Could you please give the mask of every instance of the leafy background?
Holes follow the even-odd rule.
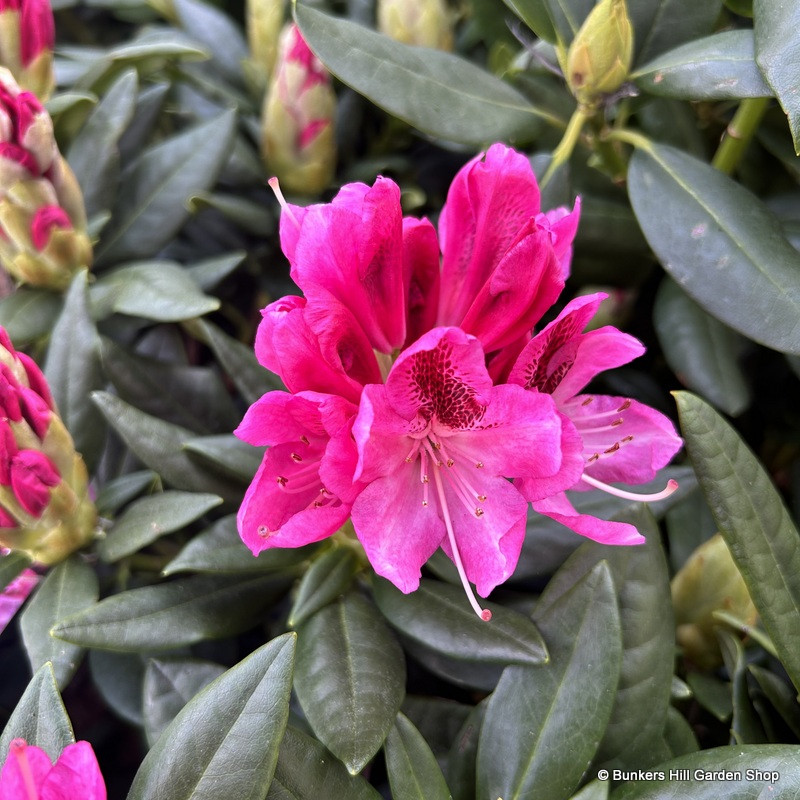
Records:
[[[545,208],[584,199],[567,298],[597,285],[614,289],[608,318],[648,344],[647,356],[606,376],[600,391],[634,396],[676,417],[686,442],[685,457],[667,471],[682,489],[652,507],[586,493],[575,500],[592,513],[633,521],[649,539],[641,548],[604,548],[533,516],[518,570],[489,603],[495,618],[486,626],[469,611],[447,558],[434,556],[419,591],[406,597],[371,573],[346,536],[296,551],[269,551],[254,559],[237,538],[234,514],[261,456],[230,434],[248,404],[280,384],[256,364],[251,348],[261,306],[293,288],[276,239],[278,212],[258,153],[260,94],[249,77],[242,7],[191,0],[58,0],[57,94],[48,102],[59,141],[83,189],[97,256],[91,276],[79,274],[64,295],[22,287],[0,301],[0,324],[43,363],[60,411],[92,473],[106,533],[93,549],[54,567],[0,642],[0,706],[7,721],[0,748],[19,735],[55,754],[75,736],[94,742],[113,798],[377,798],[614,798],[796,797],[800,787],[800,540],[795,521],[800,485],[800,253],[800,103],[795,66],[800,58],[800,8],[767,0],[630,0],[636,53],[630,82],[594,114],[570,160],[556,169],[543,192]],[[455,54],[409,48],[375,32],[369,2],[297,5],[294,13],[308,42],[339,81],[338,183],[388,174],[401,184],[406,213],[437,215],[455,171],[478,149],[498,139],[525,148],[541,177],[576,105],[555,66],[555,41],[570,42],[593,0],[465,0],[452,10],[457,35]],[[599,769],[776,769],[779,782],[596,781]],[[26,565],[11,556],[0,563],[4,584]]]

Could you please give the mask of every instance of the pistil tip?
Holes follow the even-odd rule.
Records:
[[[492,617],[492,612],[488,609],[484,609],[481,611],[480,618],[484,621],[491,621]]]
[[[673,479],[668,480],[666,489],[671,492],[675,491],[680,487],[677,481]]]

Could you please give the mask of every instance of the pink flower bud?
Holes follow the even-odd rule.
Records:
[[[34,59],[43,51],[52,51],[54,46],[55,33],[53,13],[48,0],[24,0],[21,4],[20,30],[21,46],[21,55],[23,66],[28,67]]]
[[[50,239],[51,234],[54,229],[72,229],[72,224],[66,212],[60,206],[45,206],[38,209],[35,213],[31,225],[31,235],[34,247],[38,250],[42,251]]]
[[[2,632],[27,598],[40,579],[39,575],[31,569],[26,569],[0,592],[0,632]],[[0,514],[0,526],[3,526],[3,518]]]
[[[45,100],[52,90],[54,82],[52,65],[55,34],[53,14],[48,0],[0,0],[0,62],[9,69],[21,86],[32,91]]]
[[[59,472],[49,459],[42,453],[31,450],[23,450],[11,459],[10,470],[11,486],[17,499],[24,510],[35,517],[40,517],[50,498],[50,488],[58,485],[61,479]]]

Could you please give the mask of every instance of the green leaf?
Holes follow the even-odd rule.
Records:
[[[216,326],[204,320],[198,320],[191,325],[213,351],[220,365],[227,373],[247,403],[252,404],[269,391],[285,389],[279,378],[271,373],[259,364],[254,354],[252,346],[247,346],[229,336]]]
[[[52,630],[53,635],[76,644],[125,652],[133,652],[169,649],[206,640],[231,636],[248,629],[258,621],[264,609],[288,589],[289,581],[280,577],[218,577],[198,576],[121,592],[105,599],[98,604],[59,622]]]
[[[146,663],[145,657],[138,653],[125,653],[97,650],[90,650],[88,660],[93,681],[102,698],[111,710],[124,720],[138,727],[142,727],[144,723],[142,708],[143,685]]]
[[[537,37],[554,44],[556,40],[555,29],[548,13],[547,0],[503,0],[506,6],[512,10],[531,30]]]
[[[381,746],[394,721],[404,695],[405,683],[405,662],[401,648],[373,606],[360,595],[352,593],[319,611],[299,627],[295,689],[300,703],[315,734],[345,765],[352,775],[360,772]]]
[[[748,668],[769,701],[777,711],[795,735],[800,739],[800,705],[797,700],[796,694],[785,680],[777,675],[755,664],[749,664]]]
[[[394,726],[389,732],[384,745],[387,769],[393,800],[451,800],[451,795],[441,770],[429,746],[418,730],[404,714],[398,713]]]
[[[305,39],[331,72],[348,85],[388,112],[430,135],[468,144],[476,145],[497,139],[534,138],[540,125],[539,113],[512,87],[464,59],[442,51],[405,45],[350,21],[334,18],[308,6],[297,4],[294,14]]]
[[[767,81],[772,88],[788,118],[796,153],[800,156],[800,97],[797,91],[797,65],[800,60],[800,6],[790,2],[775,2],[771,0],[753,0],[754,23],[757,63]]]
[[[242,494],[240,485],[204,470],[183,450],[183,444],[196,437],[194,433],[182,427],[165,422],[142,412],[113,395],[103,392],[93,392],[91,398],[133,453],[146,465],[157,471],[165,481],[178,489],[217,494],[228,500],[240,502]]]
[[[201,289],[208,290],[213,288],[239,266],[247,255],[245,251],[238,251],[225,255],[201,260],[188,267],[187,271]]]
[[[198,195],[192,198],[189,202],[191,210],[195,212],[208,208],[217,210],[244,230],[257,236],[264,237],[274,232],[275,228],[275,221],[270,209],[264,203],[233,195],[214,192]]]
[[[158,477],[156,473],[150,470],[142,470],[123,475],[106,483],[98,494],[95,503],[100,516],[114,516],[117,510],[135,498],[146,489],[154,490],[158,481]]]
[[[731,686],[717,678],[700,672],[691,672],[687,677],[687,681],[698,703],[722,722],[729,720],[732,712]]]
[[[476,761],[480,732],[488,703],[486,699],[475,706],[467,718],[453,741],[446,760],[447,768],[447,781],[454,800],[475,800],[476,794]]]
[[[77,178],[82,192],[87,214],[90,218],[110,208],[114,201],[119,180],[120,161],[118,143],[133,116],[136,104],[138,83],[136,70],[127,70],[121,74],[89,116],[80,133],[73,141],[68,152],[67,159]]]
[[[360,567],[358,559],[353,549],[346,547],[337,547],[328,550],[314,560],[301,580],[287,623],[291,627],[297,627],[316,612],[337,598],[349,588]]]
[[[558,36],[567,47],[571,42],[595,4],[595,0],[544,0],[547,7],[554,28]]]
[[[311,545],[301,548],[275,548],[262,551],[258,556],[254,556],[239,537],[236,525],[236,515],[230,515],[219,520],[210,528],[194,537],[172,561],[162,570],[165,576],[187,571],[206,573],[258,573],[285,570],[301,563],[310,557],[317,546]]]
[[[186,704],[200,691],[226,671],[223,667],[216,663],[189,658],[164,660],[149,659],[145,673],[143,695],[143,712],[145,731],[151,747]]]
[[[58,691],[51,664],[45,663],[33,676],[8,721],[0,739],[0,753],[7,754],[11,741],[16,738],[24,738],[29,745],[36,746],[44,750],[54,763],[64,748],[75,741],[71,724]]]
[[[611,800],[702,800],[758,800],[769,797],[791,798],[800,792],[800,771],[797,767],[800,750],[797,745],[748,745],[714,748],[680,757],[660,765],[657,770],[666,775],[664,780],[646,780],[624,783],[612,793]],[[731,772],[735,774],[723,782],[711,778],[691,779],[697,769],[703,776],[707,773]],[[762,776],[766,773],[778,773],[776,778],[748,776],[747,770],[753,770]],[[669,780],[670,771],[676,776]],[[682,773],[678,770],[689,770]]]
[[[63,301],[60,295],[48,290],[31,288],[21,286],[12,293],[0,300],[0,322],[14,343],[20,346],[45,335],[52,329],[54,320],[59,316]]]
[[[783,352],[800,353],[800,255],[784,237],[779,221],[751,192],[707,164],[668,146],[650,144],[647,148],[634,153],[629,169],[628,188],[633,208],[648,241],[664,267],[684,290],[709,313],[755,341]]]
[[[722,0],[705,0],[698,2],[691,0],[636,0],[628,4],[628,8],[634,30],[634,45],[637,53],[635,63],[651,60],[662,53],[694,39],[710,34],[720,14],[722,7]]]
[[[665,727],[664,738],[666,744],[673,758],[698,751],[700,748],[692,728],[680,712],[675,707],[669,706],[667,714],[667,722]]]
[[[380,795],[360,776],[351,776],[342,764],[320,742],[288,725],[280,748],[276,769],[266,800],[319,800],[324,797],[333,800],[380,800]]]
[[[86,399],[91,391],[104,385],[98,350],[99,342],[97,331],[89,315],[86,293],[87,273],[83,271],[76,275],[67,293],[63,309],[53,329],[44,369],[55,403],[64,422],[73,439],[76,448],[83,456],[90,468],[98,458],[105,440],[106,431],[99,413]]]
[[[199,124],[147,150],[122,173],[121,180],[126,190],[119,193],[112,218],[96,251],[97,264],[106,264],[140,258],[148,258],[159,252],[174,236],[187,219],[188,213],[185,203],[192,196],[206,190],[213,184],[229,153],[234,131],[235,115],[231,110],[218,117]]]
[[[604,781],[594,780],[572,796],[571,800],[607,800],[609,791],[608,781]]]
[[[162,322],[179,321],[205,315],[219,308],[219,300],[204,294],[183,267],[167,260],[131,263],[107,273],[100,277],[93,286],[90,294],[94,313],[102,319],[115,312]]]
[[[408,595],[402,593],[386,580],[375,578],[373,590],[378,607],[391,624],[406,636],[419,643],[452,658],[496,664],[540,664],[547,661],[547,650],[536,626],[526,616],[494,603],[483,603],[492,613],[491,625],[479,619],[471,608],[461,588],[423,578],[418,590]]]
[[[800,536],[781,498],[762,465],[734,430],[706,402],[687,392],[675,393],[684,440],[708,503],[766,629],[794,686],[800,689],[800,653],[796,645],[800,632]]]
[[[647,93],[688,100],[711,100],[753,97],[769,97],[773,93],[764,80],[755,62],[753,30],[745,29],[718,33],[701,39],[697,39],[659,56],[636,70],[630,77],[638,87]]]
[[[666,513],[666,522],[670,565],[673,573],[677,572],[684,564],[692,553],[704,542],[711,538],[717,531],[716,523],[698,486],[690,495]]]
[[[217,472],[240,482],[244,485],[248,485],[252,480],[261,463],[264,453],[264,448],[256,447],[240,440],[232,434],[222,434],[213,436],[197,437],[186,442],[183,446],[185,451],[196,458],[200,462]]]
[[[538,620],[541,615],[573,586],[578,578],[589,573],[603,559],[608,565],[616,588],[622,637],[622,665],[611,714],[595,757],[595,764],[609,769],[646,767],[653,763],[651,750],[663,731],[671,693],[674,644],[674,625],[668,569],[660,541],[659,529],[648,509],[641,502],[635,510],[615,518],[635,526],[647,539],[647,543],[633,547],[609,547],[590,541],[582,545],[551,580],[536,609],[534,617]]]
[[[653,312],[653,322],[667,362],[684,385],[704,396],[717,407],[733,417],[742,413],[751,403],[751,392],[738,359],[745,345],[745,339],[709,315],[671,280],[666,278],[660,286]]]
[[[731,725],[732,744],[761,744],[767,741],[764,730],[751,700],[748,688],[748,679],[746,659],[744,648],[739,638],[724,628],[718,628],[716,633],[728,673],[731,677],[731,685],[733,705],[733,715]]]
[[[605,562],[600,562],[569,591],[535,616],[548,644],[551,661],[541,668],[508,666],[489,701],[480,737],[477,766],[478,797],[529,800],[546,797],[550,800],[566,799],[576,789],[587,765],[593,758],[610,716],[620,673],[622,646],[619,616],[611,574]]]
[[[295,644],[295,634],[284,634],[260,648],[205,688],[185,706],[148,753],[134,779],[128,800],[219,800],[262,800],[275,770],[279,747],[288,718]]]
[[[109,563],[134,553],[164,535],[181,529],[224,501],[218,495],[175,491],[165,491],[136,501],[118,518],[98,549],[101,558]]]
[[[22,554],[12,552],[0,557],[0,590],[4,589],[31,563],[30,559]]]
[[[52,638],[50,629],[59,621],[96,603],[99,596],[99,586],[96,572],[78,556],[73,556],[52,569],[39,587],[20,617],[20,624],[23,642],[30,663],[34,673],[47,662],[51,663],[55,679],[60,690],[68,684],[78,667],[83,653],[83,648]]]

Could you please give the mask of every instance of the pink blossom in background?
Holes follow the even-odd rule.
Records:
[[[4,630],[30,594],[40,579],[39,575],[31,569],[27,568],[7,585],[0,595],[0,633]]]
[[[44,750],[28,744],[22,739],[17,738],[10,743],[8,756],[0,774],[0,800],[106,800],[107,796],[104,780],[99,768],[93,749],[88,742],[82,741],[66,746],[53,766]]]

